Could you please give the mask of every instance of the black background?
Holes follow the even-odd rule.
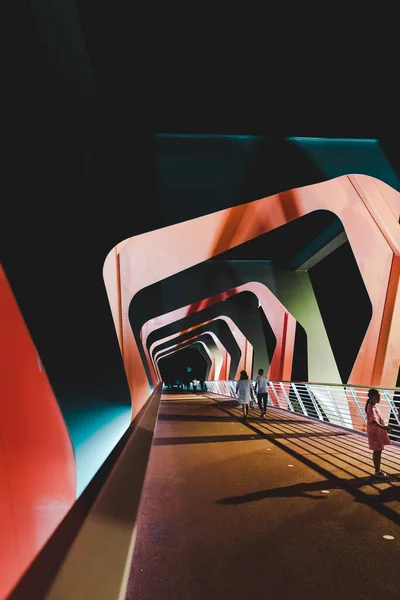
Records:
[[[111,248],[122,239],[167,224],[160,206],[153,133],[158,132],[257,134],[274,138],[279,144],[286,136],[379,138],[391,164],[399,172],[397,106],[390,86],[393,79],[384,69],[391,56],[389,51],[385,63],[378,59],[376,46],[363,31],[363,45],[354,52],[346,50],[340,30],[328,43],[328,22],[308,33],[288,20],[275,24],[270,14],[259,31],[256,17],[240,27],[221,21],[210,35],[207,27],[215,21],[215,15],[200,14],[146,14],[132,2],[68,1],[55,3],[36,0],[32,3],[15,3],[6,17],[11,34],[3,80],[5,106],[3,114],[3,190],[1,228],[2,262],[62,408],[67,407],[72,393],[92,401],[130,403],[129,396],[101,274],[103,260]],[[371,44],[374,59],[366,52]]]

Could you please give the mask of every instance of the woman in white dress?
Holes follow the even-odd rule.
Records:
[[[250,399],[251,399],[251,387],[252,383],[249,379],[246,371],[242,370],[240,374],[240,378],[237,382],[236,388],[236,392],[238,395],[238,401],[242,406],[244,420],[248,415]]]

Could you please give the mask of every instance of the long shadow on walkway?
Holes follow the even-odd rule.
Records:
[[[154,446],[167,445],[176,445],[195,444],[210,443],[231,442],[246,441],[253,440],[257,438],[264,437],[264,435],[260,434],[255,435],[251,434],[247,435],[243,435],[231,434],[233,435],[209,436],[193,436],[169,437],[161,437],[154,439],[153,444]],[[278,434],[273,438],[294,438],[299,437],[303,438],[305,434]],[[308,434],[308,437],[321,437],[326,438],[328,434],[322,433],[315,433],[317,432]],[[331,437],[335,436],[339,436],[342,434],[334,433],[329,436]],[[214,419],[216,422],[218,419]]]
[[[363,435],[334,426],[295,415],[277,408],[268,408],[266,419],[259,420],[247,419],[243,425],[307,466],[321,475],[327,480],[321,483],[297,484],[291,486],[250,492],[241,496],[222,498],[216,502],[223,504],[237,504],[255,501],[270,497],[304,496],[315,499],[323,499],[318,495],[314,495],[322,490],[343,489],[353,496],[356,502],[364,503],[400,526],[400,487],[399,483],[400,449],[397,445],[389,447],[383,452],[382,467],[391,475],[388,481],[377,480],[372,474],[372,462],[366,439]],[[241,420],[241,410],[237,408],[228,408],[224,406],[224,401],[214,398],[218,409],[227,415],[234,416]]]

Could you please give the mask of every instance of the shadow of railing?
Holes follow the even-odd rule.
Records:
[[[249,417],[244,423],[246,427],[314,471],[323,476],[326,481],[317,483],[303,483],[281,488],[260,490],[239,496],[224,498],[217,501],[222,504],[237,504],[272,497],[307,495],[322,490],[343,489],[352,495],[355,501],[366,504],[400,526],[400,485],[396,485],[400,478],[400,446],[396,443],[386,447],[382,455],[382,467],[389,475],[389,480],[378,480],[373,475],[372,453],[368,448],[367,436],[362,433],[301,416],[277,407],[268,407],[265,419],[258,419],[258,410],[250,410]],[[242,420],[242,412],[240,407],[226,407],[223,399],[213,396],[219,410],[224,413]]]

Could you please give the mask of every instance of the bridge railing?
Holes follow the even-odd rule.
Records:
[[[366,417],[365,408],[369,387],[362,386],[301,382],[275,381],[269,381],[268,388],[268,404],[279,408],[291,411],[297,414],[364,433],[366,433]],[[400,388],[377,388],[380,393],[381,399],[379,405],[379,409],[386,423],[391,425],[390,439],[395,442],[400,442],[400,421],[398,413],[400,406]],[[211,392],[236,398],[236,381],[205,381],[205,388]]]

